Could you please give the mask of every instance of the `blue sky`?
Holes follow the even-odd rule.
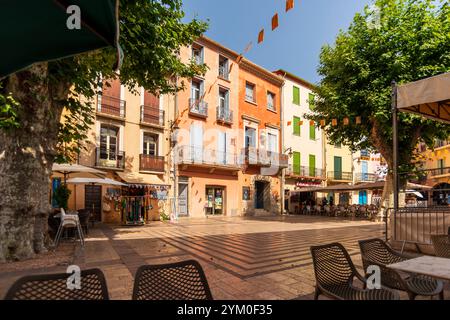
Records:
[[[270,70],[284,69],[311,82],[315,83],[320,80],[317,72],[320,50],[323,45],[327,43],[332,44],[340,29],[347,29],[351,22],[356,12],[362,12],[365,5],[370,4],[372,0],[296,0],[295,8],[289,12],[285,13],[285,0],[184,0],[184,8],[186,15],[186,19],[198,18],[204,20],[209,19],[210,27],[206,34],[209,37],[238,52],[242,52],[249,42],[253,41],[253,47],[245,56],[254,62]],[[271,30],[271,17],[275,12],[279,12],[280,26],[273,33]],[[265,40],[261,45],[256,45],[258,32],[263,26],[266,31]]]

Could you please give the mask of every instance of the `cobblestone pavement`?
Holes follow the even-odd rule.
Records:
[[[176,223],[161,223],[157,222],[141,227],[130,227],[99,225],[91,230],[84,249],[77,248],[73,263],[84,269],[98,267],[105,273],[111,299],[130,299],[133,285],[134,275],[138,267],[144,264],[156,264],[193,259],[198,260],[203,267],[215,299],[233,300],[272,299],[311,299],[315,283],[309,246],[336,242],[340,242],[346,247],[357,267],[361,266],[357,240],[375,237],[383,237],[384,225],[365,221],[354,221],[335,218],[291,216],[287,217],[258,218],[216,217],[201,219],[181,219]],[[7,288],[22,274],[40,273],[44,270],[22,270],[22,272],[8,272],[0,274],[0,296],[4,295]],[[64,266],[56,266],[44,272],[64,272]]]

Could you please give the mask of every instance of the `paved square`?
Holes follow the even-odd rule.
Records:
[[[192,259],[196,259],[202,264],[215,299],[231,300],[236,299],[250,300],[255,299],[311,299],[315,283],[309,246],[336,242],[340,242],[347,248],[355,263],[360,269],[361,265],[357,240],[375,237],[383,238],[384,224],[335,218],[296,216],[283,217],[263,218],[216,217],[201,219],[181,219],[176,223],[161,223],[157,222],[141,227],[130,227],[99,225],[90,231],[84,251],[77,247],[73,259],[69,263],[77,264],[84,269],[98,267],[105,272],[111,299],[130,299],[133,285],[134,275],[138,267],[144,264],[157,264]],[[3,272],[0,276],[0,295],[3,296],[8,287],[21,275],[25,274],[49,272],[64,272],[66,265],[61,264],[50,268]]]

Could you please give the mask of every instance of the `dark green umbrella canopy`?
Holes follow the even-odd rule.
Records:
[[[34,63],[58,59],[109,46],[118,47],[118,0],[0,0],[0,78],[27,67]],[[67,8],[74,5],[80,9],[81,29],[71,29],[67,28],[67,22],[71,17],[74,11],[67,13]]]

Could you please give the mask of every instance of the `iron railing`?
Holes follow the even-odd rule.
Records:
[[[242,162],[248,165],[254,165],[266,167],[271,167],[276,166],[280,168],[288,168],[288,156],[284,154],[281,154],[277,152],[269,151],[252,147],[246,147],[248,148],[243,148],[241,153],[242,157]]]
[[[446,206],[436,206],[434,207],[411,207],[399,208],[397,212],[396,212],[391,208],[387,210],[389,223],[387,223],[387,233],[389,236],[389,231],[392,240],[418,244],[432,244],[431,235],[436,235],[447,234],[450,223],[450,207]]]
[[[352,181],[353,179],[353,175],[351,172],[335,171],[330,171],[326,173],[329,180],[342,181]]]
[[[322,169],[312,167],[302,166],[301,166],[290,164],[288,167],[286,174],[289,176],[320,179],[325,179],[325,171]]]
[[[363,182],[376,182],[378,178],[379,177],[375,174],[369,173],[356,173],[355,176],[355,181],[356,183]]]
[[[191,98],[189,100],[189,112],[190,114],[206,118],[208,115],[208,104],[204,101]]]
[[[108,149],[102,147],[98,147],[95,149],[96,159],[95,166],[97,167],[117,169],[124,169],[125,165],[125,152]]]
[[[142,154],[140,156],[140,171],[149,171],[164,172],[165,166],[165,158],[162,156],[154,156]]]
[[[219,65],[219,77],[224,78],[222,79],[228,80],[229,78],[229,71],[226,64],[224,65]]]
[[[141,104],[140,111],[140,119],[141,123],[148,124],[155,124],[153,125],[163,126],[164,124],[165,115],[164,110],[160,110],[159,107],[154,106],[142,105]]]
[[[121,118],[125,118],[126,114],[126,101],[114,97],[102,95],[98,95],[97,104],[97,112],[103,114]]]
[[[225,123],[232,124],[233,122],[233,111],[228,108],[229,107],[224,107],[218,106],[217,108],[217,112],[216,117],[217,115],[217,120]]]
[[[219,166],[238,167],[239,165],[237,154],[233,153],[224,152],[213,149],[204,148],[191,146],[179,146],[176,155],[175,160],[177,164],[195,164],[204,165]]]
[[[443,175],[450,174],[450,167],[445,167],[443,168],[438,168],[427,170],[428,172],[430,177],[433,177]]]

